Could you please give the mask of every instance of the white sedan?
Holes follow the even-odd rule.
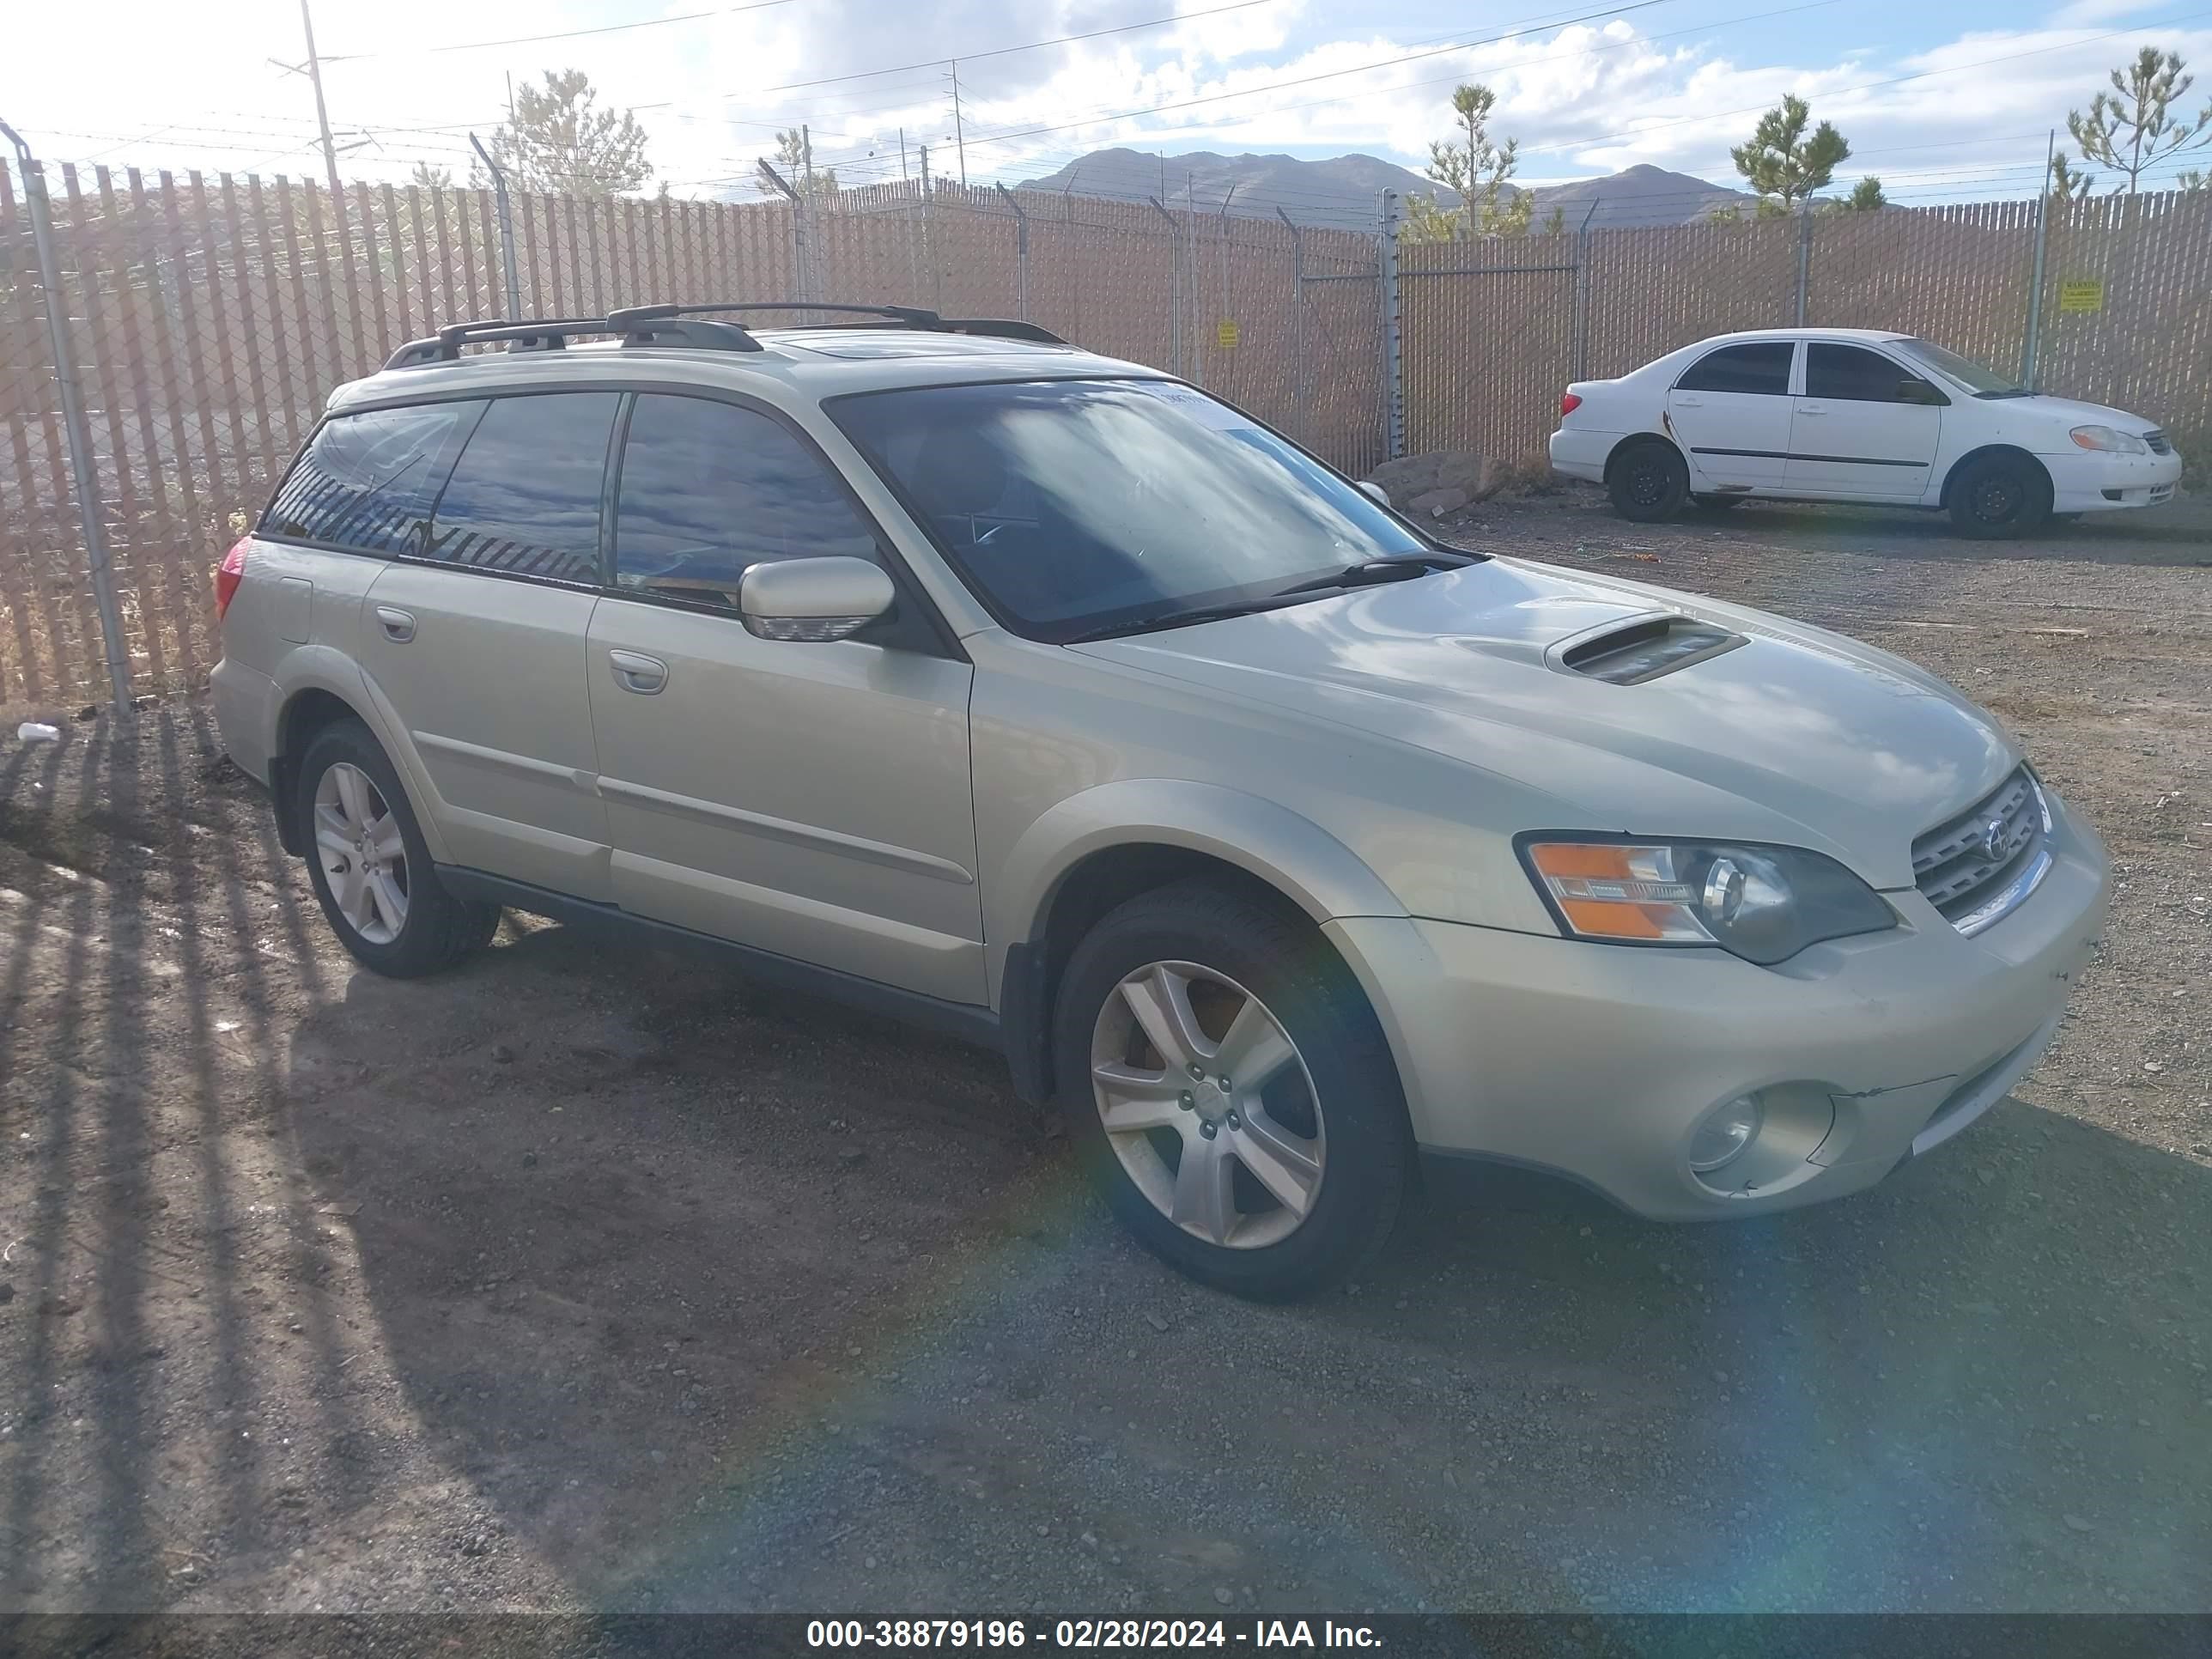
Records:
[[[1961,534],[1985,538],[2026,535],[2051,518],[2160,504],[2172,498],[2183,464],[2166,434],[2148,420],[2115,409],[2035,393],[1972,361],[1923,339],[1874,330],[1765,330],[1717,337],[1675,351],[1619,379],[1572,383],[1560,399],[1561,423],[1548,446],[1554,471],[1605,483],[1616,511],[1638,523],[1665,519],[1688,503],[1720,508],[1747,497],[1882,503],[1948,511]]]

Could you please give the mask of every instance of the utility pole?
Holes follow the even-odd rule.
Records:
[[[2047,241],[2051,199],[2051,187],[2055,143],[2055,127],[2047,137],[2045,165],[2037,204],[2033,251],[2021,369],[2021,383],[2033,392],[2037,386]]]
[[[963,123],[957,59],[950,59],[951,79],[953,110],[956,127],[956,143],[957,150],[959,172],[962,186],[965,189],[968,182],[965,167],[964,143],[964,128]]]
[[[898,130],[902,165],[902,184],[908,181],[907,148],[902,125]]]
[[[811,160],[811,128],[803,123],[801,130],[802,135],[801,169],[799,188],[803,192],[811,196],[814,189],[814,172]]]
[[[342,192],[336,163],[336,151],[329,124],[307,0],[300,0],[307,55],[306,67],[313,87],[322,149],[325,159],[328,181],[335,200]]]

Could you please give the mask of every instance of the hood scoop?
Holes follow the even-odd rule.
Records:
[[[1717,656],[1747,643],[1746,637],[1715,624],[1671,612],[1652,611],[1615,619],[1555,643],[1546,653],[1547,662],[1556,670],[1616,684],[1638,684]]]

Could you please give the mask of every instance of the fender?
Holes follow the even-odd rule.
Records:
[[[367,724],[398,771],[416,810],[415,815],[433,859],[441,863],[451,861],[433,805],[441,799],[398,712],[353,659],[332,647],[312,642],[291,647],[276,666],[277,733],[296,696],[310,690],[325,691],[348,704]],[[283,762],[297,763],[297,755],[282,755]],[[283,754],[276,747],[271,732],[271,754]]]
[[[1091,854],[1125,844],[1166,845],[1205,853],[1247,871],[1287,896],[1319,925],[1341,916],[1407,916],[1405,906],[1352,849],[1310,821],[1273,801],[1224,786],[1188,779],[1126,779],[1103,784],[1062,799],[1035,819],[1019,836],[988,885],[984,931],[994,1008],[1001,1006],[1007,947],[1038,941],[1054,896],[1068,872]]]

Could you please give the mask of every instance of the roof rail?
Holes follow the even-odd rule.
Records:
[[[784,311],[826,313],[883,318],[909,329],[1024,340],[1040,343],[1063,344],[1065,340],[1035,324],[1008,319],[943,318],[932,310],[917,307],[795,301],[785,301],[715,302],[690,305],[667,303],[623,308],[609,313],[609,323],[626,326],[692,317]]]
[[[434,337],[410,341],[394,352],[383,365],[387,371],[459,360],[463,345],[506,342],[510,352],[563,349],[571,336],[620,334],[625,345],[672,345],[714,349],[759,352],[763,347],[744,329],[737,325],[689,320],[676,316],[653,317],[637,314],[652,307],[613,312],[606,318],[549,319],[515,322],[495,319],[452,324],[441,328]]]

